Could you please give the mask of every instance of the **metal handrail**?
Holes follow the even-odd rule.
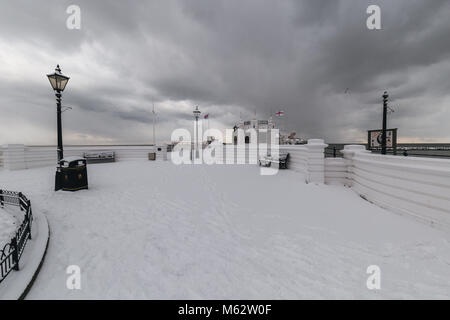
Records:
[[[23,221],[17,230],[14,236],[9,243],[5,244],[1,250],[0,248],[0,284],[12,270],[18,271],[20,259],[22,255],[28,240],[31,240],[31,230],[33,218],[30,200],[20,192],[14,192],[0,189],[0,206],[3,207],[7,205],[15,206],[19,207],[21,211],[24,211],[24,217]]]

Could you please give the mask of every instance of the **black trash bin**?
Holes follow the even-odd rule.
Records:
[[[69,158],[65,158],[60,161],[60,171],[61,169],[60,177],[61,189],[65,191],[76,191],[84,189],[88,189],[87,163],[85,158],[71,157]]]

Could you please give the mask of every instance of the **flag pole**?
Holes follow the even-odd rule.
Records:
[[[155,128],[155,113],[154,102],[152,102],[153,106],[152,115],[153,113],[153,146],[156,146]]]

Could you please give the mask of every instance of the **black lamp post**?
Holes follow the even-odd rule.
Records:
[[[383,114],[382,133],[382,139],[381,148],[382,146],[381,154],[385,155],[386,154],[387,144],[387,116],[388,100],[389,96],[387,92],[388,91],[385,91],[382,97],[383,97]]]
[[[197,159],[199,157],[198,152],[199,152],[198,139],[198,120],[200,116],[201,112],[198,108],[198,106],[196,106],[196,108],[193,112],[195,118],[196,124],[196,132],[195,137],[196,135],[195,148],[196,150],[195,155]]]
[[[60,162],[63,158],[63,143],[62,136],[61,107],[61,92],[64,91],[68,81],[70,78],[62,74],[58,64],[54,73],[47,75],[52,87],[55,92],[57,108],[57,155],[58,159],[57,166],[57,170],[55,178],[55,191],[61,189],[61,183],[60,176],[61,178]]]

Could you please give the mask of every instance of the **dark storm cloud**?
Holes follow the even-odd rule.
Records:
[[[181,126],[191,127],[192,109],[197,103],[204,112],[209,112],[216,126],[231,127],[241,114],[246,117],[266,118],[281,108],[287,115],[279,123],[286,130],[295,131],[305,137],[321,137],[331,142],[364,139],[364,130],[379,127],[380,117],[380,95],[389,88],[396,113],[390,116],[390,126],[399,127],[401,136],[413,138],[429,137],[448,140],[449,99],[450,43],[447,39],[450,28],[450,2],[437,0],[365,1],[356,0],[276,1],[207,1],[203,0],[165,1],[15,1],[1,1],[0,30],[3,64],[0,68],[0,127],[0,143],[11,142],[12,130],[20,130],[19,138],[33,136],[35,143],[52,143],[54,120],[48,113],[55,104],[44,75],[58,62],[72,78],[64,95],[64,103],[74,108],[65,115],[65,129],[70,132],[68,140],[75,143],[110,142],[149,142],[152,118],[152,103],[157,106],[159,139],[168,141],[171,130]],[[382,30],[372,32],[366,28],[366,8],[370,3],[381,6]],[[65,27],[66,9],[71,3],[81,6],[82,30],[69,30]],[[20,81],[20,74],[33,73],[32,81]]]

